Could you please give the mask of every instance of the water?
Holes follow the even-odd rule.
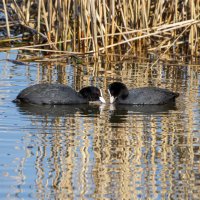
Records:
[[[147,67],[147,63],[135,63],[127,62],[115,64],[104,64],[97,66],[76,67],[69,65],[48,65],[33,63],[26,65],[20,65],[4,59],[16,59],[17,52],[12,52],[12,54],[0,53],[1,62],[0,68],[0,199],[199,199],[200,193],[200,89],[200,70],[199,65],[173,65],[161,64],[151,71]],[[18,106],[12,102],[20,90],[30,85],[41,82],[62,82],[77,90],[86,85],[93,85],[103,88],[105,94],[107,85],[115,80],[122,81],[130,88],[151,85],[167,88],[180,93],[176,106],[147,107],[135,106],[90,105],[72,106]]]

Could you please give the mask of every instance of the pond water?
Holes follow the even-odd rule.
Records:
[[[149,64],[141,61],[133,62],[104,63],[82,66],[36,63],[26,65],[10,61],[17,59],[18,53],[14,51],[10,53],[0,53],[0,179],[0,199],[7,199],[199,199],[200,191],[200,65],[190,64],[160,64],[151,70],[148,66]],[[130,88],[150,85],[166,88],[180,93],[175,106],[113,106],[108,104],[104,105],[58,106],[41,106],[27,105],[19,106],[12,102],[20,91],[26,87],[41,82],[58,82],[66,84],[77,90],[88,85],[93,85],[103,88],[107,100],[106,88],[112,81],[122,81]]]

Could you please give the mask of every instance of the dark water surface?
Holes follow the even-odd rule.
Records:
[[[125,62],[111,65],[107,64],[92,67],[74,67],[69,65],[61,66],[43,66],[39,64],[20,65],[3,59],[16,59],[17,52],[12,52],[12,54],[0,53],[0,183],[0,199],[199,199],[200,195],[200,71],[199,65],[173,65],[161,64],[151,71],[147,69],[147,64]],[[21,90],[30,85],[41,82],[62,82],[77,90],[86,85],[93,85],[103,88],[105,94],[107,85],[115,80],[122,81],[127,84],[129,88],[151,85],[166,88],[180,93],[176,105],[162,106],[115,106],[109,105],[49,106],[17,105],[11,102]]]

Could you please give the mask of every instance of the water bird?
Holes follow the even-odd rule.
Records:
[[[43,84],[38,84],[30,86],[24,89],[19,93],[14,101],[15,102],[22,102],[36,104],[60,105],[73,104],[83,104],[95,101],[100,101],[105,104],[105,100],[103,97],[102,92],[99,88],[92,86],[85,87],[83,88],[78,92],[77,92],[70,87],[62,84],[57,84],[41,83]]]
[[[110,98],[110,103],[126,104],[143,105],[161,105],[169,103],[175,102],[175,99],[180,95],[177,93],[173,92],[166,89],[155,87],[148,87],[136,88],[128,90],[128,89],[124,83],[118,82],[112,82],[108,87],[108,91]]]

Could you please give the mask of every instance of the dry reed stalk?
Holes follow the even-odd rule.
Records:
[[[160,49],[165,49],[172,46],[172,44],[171,43],[166,45],[163,45],[163,43],[158,46],[160,47],[157,47],[149,48],[148,51],[158,51]],[[186,42],[184,41],[180,41],[175,43],[178,45],[183,44]],[[200,37],[197,39],[200,40]]]
[[[37,23],[37,31],[40,32],[41,18],[41,0],[39,0],[38,3],[38,11],[37,20],[38,18]],[[40,40],[40,36],[38,33],[38,39],[37,37],[38,41]]]
[[[22,46],[18,47],[8,48],[4,49],[6,48],[0,49],[1,50],[7,50],[5,49],[14,50],[26,48],[30,48],[43,47],[53,45],[55,45],[59,43],[64,43],[64,41],[60,41],[62,42],[56,42],[58,43],[55,42],[43,44],[31,45]],[[17,38],[11,38],[3,40],[0,40],[0,42],[7,42],[12,41],[19,40],[18,36]],[[69,40],[66,42],[71,42]]]
[[[115,23],[114,25],[115,19],[115,1],[110,1],[111,5],[110,8],[111,6],[111,16],[112,22],[111,35],[112,33],[111,41],[111,45],[115,44],[114,43],[114,35],[113,37],[115,30]],[[114,50],[113,47],[112,50]]]
[[[43,13],[43,17],[45,24],[47,39],[50,40],[51,40],[49,27],[48,22],[47,15],[48,15],[46,11],[44,0],[42,0],[41,3],[41,8]]]
[[[105,46],[104,36],[105,30],[105,28],[102,22],[103,10],[101,3],[101,0],[98,0],[98,8],[99,6],[98,12],[96,12],[98,22],[100,25],[100,31],[99,29],[101,38],[102,42],[102,45]],[[98,39],[98,34],[97,37]]]
[[[30,6],[31,2],[29,0],[26,5],[26,11],[25,9],[26,15],[26,22],[27,24],[30,20]]]
[[[95,5],[95,1],[91,0],[90,2],[91,6],[91,20],[92,28],[93,44],[94,48],[93,48],[95,53],[95,57],[97,57],[98,50],[97,37],[97,27],[96,20],[97,22],[96,17],[96,12]]]
[[[16,37],[13,38],[9,37],[11,38],[2,39],[1,38],[0,43],[12,42],[10,41],[14,42],[12,41],[17,41],[22,38]],[[1,48],[0,50],[2,50]]]
[[[25,17],[23,13],[22,8],[21,10],[16,1],[17,0],[13,0],[13,4],[11,4],[11,6],[14,10],[15,12],[18,16],[19,21],[23,24],[25,24],[26,20],[25,21]]]
[[[64,12],[63,17],[63,33],[64,43],[63,48],[66,52],[67,48],[67,37],[68,31],[69,21],[68,23],[69,15],[69,11],[70,9],[68,5],[70,5],[67,0],[64,0],[63,3],[63,14]],[[61,39],[62,41],[62,38]]]
[[[181,47],[188,46],[191,54],[198,54],[198,48],[200,48],[199,35],[200,37],[200,27],[198,23],[200,11],[200,1],[196,0],[185,0],[181,1],[175,0],[162,1],[132,0],[121,0],[117,1],[99,0],[95,1],[91,0],[27,0],[17,4],[16,0],[12,0],[11,5],[19,20],[20,24],[31,30],[35,30],[38,35],[38,40],[41,41],[46,37],[48,43],[56,42],[56,46],[49,46],[53,49],[57,49],[70,50],[80,52],[88,52],[101,53],[98,51],[103,51],[107,54],[109,50],[115,50],[117,46],[124,49],[129,45],[133,51],[142,51],[143,47],[151,49],[161,46],[166,46],[166,42],[173,44],[174,40],[183,30],[189,23],[193,24],[184,33],[183,37],[178,39],[189,41],[188,45],[184,45],[179,41],[175,44]],[[32,5],[37,5],[37,11],[33,12]],[[61,44],[57,42],[63,41],[65,42]],[[67,42],[71,39],[71,44]],[[195,24],[192,20],[196,20]]]
[[[184,33],[185,31],[186,33],[186,30],[192,25],[188,25],[182,32],[173,42],[169,47],[168,45],[168,47],[157,59],[151,66],[151,70],[152,69],[154,65],[155,66],[156,63],[160,60],[161,56],[165,54],[178,40]]]
[[[134,41],[137,40],[148,37],[160,34],[164,32],[166,32],[174,30],[179,28],[180,27],[176,28],[178,27],[172,27],[174,28],[165,29],[162,31],[156,31],[152,33],[147,34],[140,36],[132,38],[126,41],[119,42],[112,45],[109,45],[105,48],[112,48],[112,47],[127,43],[128,42]],[[191,24],[188,25],[190,26],[194,24],[199,23],[200,21],[195,21]],[[102,48],[98,49],[100,50],[104,49]]]
[[[147,33],[149,33],[148,26],[147,15],[146,11],[146,7],[145,0],[142,0],[142,12],[145,14],[143,16],[144,20],[143,18],[144,22],[144,23],[147,29]]]
[[[7,9],[5,0],[3,0],[3,4],[5,17],[6,21],[6,26],[8,38],[10,38],[10,29],[8,17]]]
[[[107,24],[108,24],[107,21],[106,7],[106,3],[105,0],[103,0],[102,4],[103,2],[103,18],[104,22],[105,26],[104,24],[105,28],[105,32],[104,41],[105,41],[104,46],[105,47],[108,45],[108,41],[107,32],[108,31]],[[105,53],[107,54],[107,49],[108,48],[104,48]]]
[[[19,25],[17,26],[20,26],[20,23],[17,21],[11,21],[13,22],[9,21],[9,25],[8,23],[9,27],[15,26]],[[1,25],[0,24],[0,28],[6,28],[8,26],[5,24]]]

